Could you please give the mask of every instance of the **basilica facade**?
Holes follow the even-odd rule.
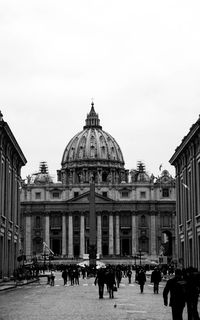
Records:
[[[136,258],[139,253],[144,261],[154,261],[161,257],[169,261],[176,259],[175,228],[176,213],[175,208],[175,181],[168,171],[163,170],[158,177],[147,174],[144,162],[138,162],[134,170],[125,170],[125,164],[121,148],[113,137],[102,129],[99,118],[92,103],[91,109],[86,118],[85,125],[69,142],[64,150],[61,163],[61,167],[57,172],[57,183],[52,181],[46,162],[41,163],[38,174],[28,176],[23,182],[21,196],[21,212],[23,223],[23,230],[21,243],[26,256],[30,257],[41,254],[45,244],[56,256],[68,259],[75,258],[84,258],[89,252],[91,221],[91,183],[95,188],[94,199],[96,234],[96,249],[98,257],[102,258],[129,257]]]

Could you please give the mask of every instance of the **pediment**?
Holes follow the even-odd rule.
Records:
[[[90,196],[90,192],[87,192],[83,194],[68,200],[67,202],[80,203],[89,203]],[[95,203],[97,204],[102,203],[106,204],[104,203],[109,203],[115,201],[107,197],[105,197],[97,193],[95,193]]]

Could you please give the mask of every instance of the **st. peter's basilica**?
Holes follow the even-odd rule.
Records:
[[[21,211],[23,226],[22,231],[21,246],[26,257],[39,256],[42,252],[44,243],[56,256],[68,259],[85,257],[89,250],[90,220],[90,188],[92,182],[95,187],[94,199],[95,207],[96,235],[96,246],[97,256],[103,258],[110,258],[135,257],[140,253],[145,261],[154,261],[163,256],[170,261],[176,258],[175,231],[175,181],[167,170],[160,171],[159,177],[147,174],[144,162],[138,162],[134,170],[125,169],[124,158],[120,147],[114,138],[102,129],[99,117],[95,111],[93,102],[90,111],[87,116],[83,130],[78,132],[69,142],[65,148],[63,153],[60,170],[57,170],[57,183],[53,182],[46,162],[40,163],[39,172],[34,175],[30,174],[23,183],[21,197]]]

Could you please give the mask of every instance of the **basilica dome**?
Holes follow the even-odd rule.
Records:
[[[79,165],[83,162],[94,162],[99,161],[108,164],[109,161],[110,165],[124,166],[124,161],[121,149],[115,139],[108,133],[102,130],[98,116],[94,109],[94,104],[92,103],[91,111],[87,116],[86,123],[82,131],[76,134],[70,141],[65,149],[62,160],[62,167],[64,167],[74,163],[75,164]]]
[[[60,174],[60,180],[70,183],[70,181],[74,181],[71,183],[87,182],[91,181],[91,175],[96,183],[120,181],[124,180],[124,161],[122,152],[116,140],[108,133],[103,130],[98,116],[94,109],[94,104],[92,101],[91,109],[87,116],[83,130],[75,135],[68,143],[64,151],[61,163],[62,167],[58,174]]]

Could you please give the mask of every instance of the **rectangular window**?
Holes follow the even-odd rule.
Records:
[[[79,192],[74,192],[74,198],[75,198],[79,196]]]
[[[41,199],[41,192],[36,192],[35,195],[35,199]]]
[[[192,186],[191,171],[189,171],[188,174],[188,185],[189,189],[187,189],[187,193],[188,209],[188,218],[191,219],[192,215],[192,198],[191,196]]]
[[[129,192],[127,191],[122,191],[121,194],[122,198],[128,198],[129,196]]]
[[[162,227],[171,227],[171,216],[169,215],[164,215],[162,218]]]
[[[162,197],[169,197],[169,189],[167,188],[163,188],[162,191]]]
[[[53,198],[59,198],[60,197],[60,193],[58,192],[53,192],[52,196],[53,194]]]
[[[40,228],[40,216],[36,216],[36,221],[35,219],[36,227],[36,228]]]
[[[141,199],[145,199],[146,197],[146,192],[142,191],[140,193],[140,197]]]
[[[200,160],[198,163],[198,172],[196,180],[197,178],[197,189],[198,187],[197,192],[197,204],[198,212],[200,212]]]

